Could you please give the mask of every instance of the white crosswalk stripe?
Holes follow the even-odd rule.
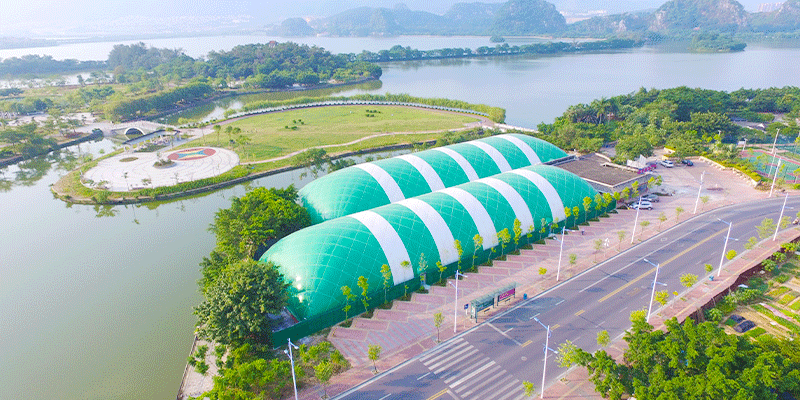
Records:
[[[517,400],[522,394],[522,382],[510,374],[503,367],[492,360],[466,341],[459,339],[443,348],[422,356],[419,360],[452,390],[451,394],[458,399],[493,400]]]

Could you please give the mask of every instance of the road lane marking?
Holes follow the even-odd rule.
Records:
[[[728,230],[726,228],[715,233],[706,238],[669,259],[659,265],[662,267],[693,250],[718,235]],[[601,303],[607,300],[611,297],[615,295],[629,287],[643,278],[654,273],[656,268],[652,268],[643,274],[617,289],[602,298],[597,301]]]
[[[450,388],[445,388],[445,389],[428,398],[427,400],[432,400],[436,399],[441,396],[445,394],[449,389]]]
[[[390,395],[391,397],[391,393],[387,395],[379,399],[379,400],[383,400],[389,397]]]
[[[558,328],[559,326],[560,328],[560,324],[556,324],[549,329],[552,331]]]
[[[432,373],[430,372],[427,373],[417,378],[418,381],[422,379],[428,375]]]
[[[513,327],[511,328],[510,328],[505,331],[504,332],[504,333],[508,333],[510,331],[514,329],[514,327]]]
[[[575,316],[579,316],[585,312],[585,309],[583,309],[575,313]]]
[[[495,330],[502,335],[515,343],[515,344],[520,345],[521,345],[521,343],[512,338],[507,334],[489,322],[486,322],[486,324],[490,327]]]
[[[523,347],[523,348],[532,343],[531,339],[530,341],[529,339],[528,341],[522,344],[521,347]]]
[[[562,300],[556,303],[555,305],[559,305],[565,301],[565,299],[562,299]]]
[[[458,381],[451,381],[457,377],[449,378],[444,382],[450,385],[452,387],[456,387],[463,383],[467,380],[473,377],[496,364],[494,361],[490,361],[481,367],[473,371],[469,374],[460,378]]]

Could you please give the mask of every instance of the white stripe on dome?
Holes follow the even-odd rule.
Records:
[[[433,238],[441,261],[444,266],[458,261],[459,257],[454,242],[454,238],[449,227],[439,213],[427,203],[416,198],[410,198],[397,203],[408,208],[418,216],[423,222]]]
[[[366,172],[373,177],[385,192],[391,203],[393,203],[405,199],[405,197],[396,181],[382,168],[372,163],[362,163],[354,166]]]
[[[353,218],[357,220],[365,226],[377,240],[386,257],[392,273],[393,279],[395,285],[408,281],[414,278],[413,268],[401,266],[402,261],[410,261],[409,255],[405,246],[398,234],[388,221],[378,214],[372,211],[363,211],[349,215]]]
[[[416,155],[407,154],[396,157],[409,163],[422,175],[432,191],[436,191],[445,188],[445,187],[440,177],[432,167],[424,160]]]
[[[479,177],[476,172],[472,166],[462,155],[451,149],[443,147],[431,149],[445,154],[449,156],[460,166],[467,176],[470,182],[479,179]]]
[[[541,164],[541,160],[536,153],[529,144],[522,140],[512,135],[508,134],[497,135],[496,137],[506,140],[510,142],[520,149],[525,155],[528,159],[531,165]]]
[[[471,217],[477,228],[479,234],[483,239],[483,249],[487,250],[499,244],[495,226],[490,216],[484,206],[471,194],[463,189],[451,187],[438,192],[448,195],[461,204]]]
[[[539,174],[535,172],[525,169],[518,169],[511,172],[527,179],[533,183],[541,192],[545,197],[548,203],[554,221],[563,221],[566,217],[564,210],[564,204],[559,194],[552,184]]]
[[[500,193],[512,207],[516,217],[521,223],[522,233],[524,234],[529,233],[529,228],[534,225],[531,212],[521,195],[511,186],[507,183],[495,178],[485,178],[477,181],[485,184],[491,187]]]
[[[477,147],[482,150],[493,160],[500,170],[500,172],[504,172],[508,171],[512,169],[508,162],[505,158],[497,149],[486,143],[476,140],[464,143]]]

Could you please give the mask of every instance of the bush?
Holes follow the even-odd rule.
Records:
[[[205,375],[209,368],[208,364],[203,360],[203,361],[198,362],[195,366],[195,370],[199,373],[203,375]]]
[[[796,298],[796,296],[790,293],[785,295],[777,302],[782,305],[787,305],[791,302]]]
[[[775,278],[775,279],[777,282],[782,284],[786,282],[790,279],[790,276],[785,274],[782,274]]]
[[[746,337],[755,338],[761,335],[766,333],[765,329],[761,327],[757,327],[741,335]]]

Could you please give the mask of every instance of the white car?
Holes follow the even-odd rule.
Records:
[[[662,160],[658,162],[665,167],[670,168],[674,167],[674,163],[670,160]]]
[[[630,204],[629,207],[632,209],[642,209],[650,210],[654,209],[652,203],[648,201],[642,200],[642,201]]]

